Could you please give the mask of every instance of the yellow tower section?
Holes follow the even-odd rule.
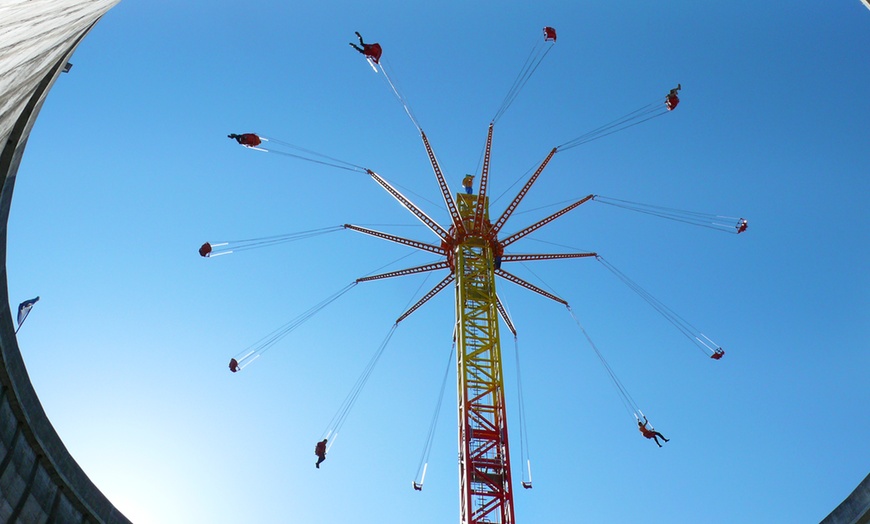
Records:
[[[503,375],[500,346],[493,248],[486,237],[468,235],[456,244],[454,255],[455,264],[458,379],[460,506],[461,524],[479,524],[488,523],[513,524],[514,520]],[[472,231],[478,195],[457,194],[458,210],[466,231]],[[485,205],[484,223],[489,224],[488,205]]]

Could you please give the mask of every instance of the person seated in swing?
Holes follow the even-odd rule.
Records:
[[[671,89],[666,97],[666,106],[669,112],[676,108],[680,101],[676,93],[681,90],[681,83],[675,88]]]
[[[378,64],[382,53],[382,48],[378,43],[370,44],[365,44],[359,32],[355,32],[355,33],[359,40],[360,44],[359,46],[353,43],[348,44],[365,56],[370,59],[376,64]]]
[[[419,484],[415,481],[413,481],[413,486],[414,490],[418,491],[422,491],[422,484]]]
[[[229,369],[234,373],[238,372],[240,369],[239,363],[238,362],[235,358],[231,358],[229,365]]]
[[[327,439],[323,439],[323,440],[317,443],[315,449],[315,454],[318,458],[317,462],[316,462],[315,466],[319,469],[322,462],[326,460],[326,449]]]
[[[544,33],[545,37],[545,41],[551,41],[555,42],[557,38],[556,30],[552,27],[548,26],[543,28]]]
[[[721,359],[724,355],[725,354],[724,350],[720,347],[713,351],[715,352],[711,355],[710,359],[711,358],[717,360]]]
[[[658,437],[661,437],[664,442],[670,441],[660,433],[651,428],[647,428],[648,422],[647,418],[645,416],[643,421],[638,420],[638,428],[641,433],[645,438],[649,439],[653,439],[659,447],[663,447],[660,442],[659,444]]]
[[[245,133],[243,134],[231,134],[227,135],[228,138],[236,140],[238,144],[243,145],[247,147],[255,147],[261,144],[261,140],[259,136],[253,133]]]
[[[740,218],[742,219],[739,220],[737,227],[736,225],[737,233],[739,234],[747,230],[748,226],[748,221],[745,219]]]

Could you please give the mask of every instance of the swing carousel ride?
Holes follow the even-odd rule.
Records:
[[[439,224],[383,177],[371,169],[255,133],[229,134],[238,144],[255,151],[281,155],[367,175],[435,235],[435,242],[411,239],[357,225],[347,224],[280,235],[232,241],[207,242],[198,249],[203,258],[213,258],[241,251],[275,245],[348,229],[436,256],[431,263],[359,278],[233,356],[229,365],[231,372],[241,371],[317,313],[360,283],[431,272],[446,272],[445,276],[397,319],[317,443],[332,445],[399,323],[452,284],[455,296],[455,322],[453,345],[442,382],[441,393],[413,489],[422,490],[438,412],[451,365],[457,365],[460,514],[461,524],[515,524],[514,492],[508,436],[504,378],[500,337],[500,319],[516,340],[516,329],[496,289],[497,277],[565,306],[607,372],[627,410],[633,414],[644,437],[661,436],[647,425],[647,419],[574,314],[566,300],[505,270],[510,263],[582,258],[594,258],[641,297],[708,357],[718,362],[725,353],[721,347],[595,252],[512,254],[509,247],[584,204],[594,202],[733,234],[744,233],[748,224],[745,219],[682,210],[591,194],[575,200],[560,210],[520,230],[505,235],[505,225],[556,154],[670,113],[678,106],[680,85],[636,110],[551,149],[541,163],[523,175],[526,182],[501,213],[490,215],[489,179],[493,129],[553,47],[557,37],[555,29],[547,26],[536,40],[527,59],[489,125],[481,162],[475,174],[464,177],[463,192],[452,194],[425,132],[381,59],[383,50],[379,44],[366,44],[358,33],[360,45],[351,44],[383,78],[420,134],[450,221],[448,225]],[[524,412],[520,393],[520,448],[523,473],[520,485],[526,489],[532,488],[531,465],[527,457]],[[317,455],[324,457],[329,447],[319,445]]]

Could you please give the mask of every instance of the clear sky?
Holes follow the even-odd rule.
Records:
[[[858,0],[803,1],[659,2],[322,2],[122,1],[86,38],[52,91],[33,130],[18,178],[9,229],[8,264],[10,302],[42,297],[18,336],[31,378],[51,421],[85,472],[134,523],[360,522],[440,524],[458,519],[455,382],[449,381],[423,492],[411,490],[450,349],[454,299],[448,289],[400,325],[320,471],[314,468],[313,447],[397,316],[444,273],[358,285],[237,375],[227,369],[228,358],[360,276],[435,261],[431,256],[348,231],[209,260],[196,254],[203,241],[254,238],[355,222],[434,243],[436,239],[366,175],[240,147],[225,135],[254,131],[375,170],[400,187],[443,225],[448,218],[418,133],[387,85],[349,45],[355,31],[383,46],[385,59],[454,187],[477,166],[488,125],[545,25],[556,27],[559,40],[495,128],[490,195],[499,196],[558,145],[659,98],[680,82],[682,103],[673,113],[557,155],[504,230],[511,233],[588,194],[748,218],[749,230],[738,237],[590,202],[515,245],[507,252],[595,251],[726,349],[725,359],[710,360],[594,258],[511,266],[506,269],[565,298],[629,392],[669,442],[661,449],[640,436],[593,351],[564,307],[501,280],[498,288],[517,326],[534,488],[515,493],[517,522],[814,523],[826,516],[870,471],[870,380],[867,241],[870,156],[870,11]],[[503,340],[512,442],[519,440],[513,340]],[[519,448],[513,446],[515,482],[520,480]],[[500,214],[516,186],[492,206]]]

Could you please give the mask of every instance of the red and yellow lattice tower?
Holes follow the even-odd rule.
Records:
[[[513,523],[514,519],[504,387],[499,332],[499,315],[495,290],[494,255],[489,239],[472,233],[455,246],[455,251],[458,393],[459,433],[460,523],[473,524],[486,522]],[[472,231],[477,199],[476,195],[460,194],[457,198],[459,212],[468,231]],[[488,224],[488,215],[483,218]]]
[[[502,362],[499,338],[499,317],[503,320],[511,331],[515,331],[496,293],[495,278],[499,277],[565,305],[565,301],[525,281],[501,268],[501,263],[586,257],[593,257],[596,253],[504,254],[506,247],[592,199],[590,195],[535,223],[502,239],[498,233],[556,152],[554,148],[495,222],[490,223],[487,191],[493,128],[491,124],[488,133],[481,175],[477,194],[452,194],[425,134],[421,135],[445,204],[451,218],[451,225],[447,228],[440,225],[374,171],[367,170],[368,174],[440,239],[440,246],[345,223],[346,228],[425,251],[445,258],[437,262],[357,279],[361,282],[447,269],[449,274],[397,319],[397,324],[455,281],[458,379],[460,524],[515,524]]]

